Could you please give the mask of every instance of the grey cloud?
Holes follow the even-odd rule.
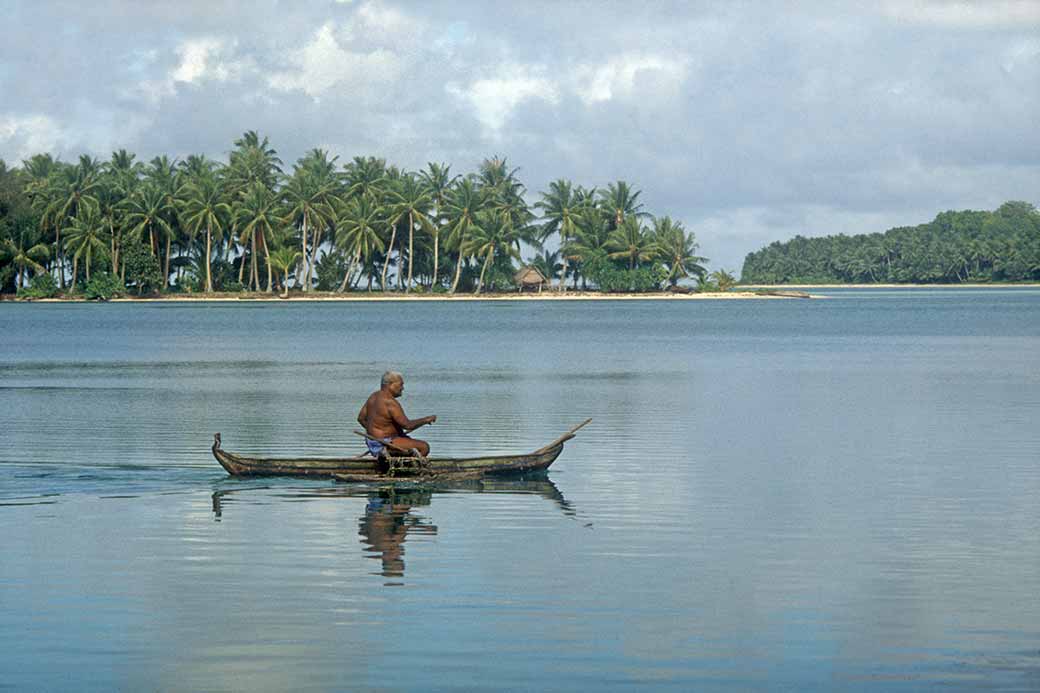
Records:
[[[42,145],[69,159],[84,150],[105,158],[112,148],[126,147],[143,156],[200,152],[222,159],[240,132],[255,128],[271,138],[287,165],[313,146],[326,147],[346,161],[356,155],[379,155],[412,169],[440,160],[465,173],[490,153],[506,155],[533,194],[558,176],[597,186],[622,177],[638,186],[649,210],[683,220],[701,238],[701,251],[719,265],[737,269],[745,253],[767,242],[802,234],[869,231],[923,221],[944,208],[991,207],[1006,199],[1035,199],[1040,185],[1040,89],[1040,24],[1022,3],[958,3],[960,14],[939,3],[897,4],[656,2],[633,5],[607,2],[425,3],[357,0],[352,3],[308,2],[48,3],[15,2],[0,36],[0,157],[13,162],[27,147]],[[324,25],[369,74],[348,74],[347,64],[310,63],[317,69],[330,68],[320,84],[302,82],[308,65],[299,58]],[[189,42],[220,41],[222,68],[181,83],[173,79]],[[495,110],[491,127],[474,94],[504,93],[512,106]]]

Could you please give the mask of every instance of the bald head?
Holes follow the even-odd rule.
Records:
[[[382,375],[381,382],[381,387],[384,388],[395,382],[403,382],[403,376],[400,372],[389,370]]]

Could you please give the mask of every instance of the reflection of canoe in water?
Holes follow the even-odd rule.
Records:
[[[459,458],[445,457],[432,457],[425,459],[391,457],[381,460],[366,456],[339,458],[257,458],[241,456],[221,449],[221,435],[216,433],[212,450],[214,457],[229,474],[235,476],[289,476],[330,477],[349,482],[375,482],[401,478],[458,480],[477,479],[490,475],[523,473],[547,469],[561,453],[565,442],[574,437],[577,430],[589,423],[589,419],[543,447],[527,454]]]

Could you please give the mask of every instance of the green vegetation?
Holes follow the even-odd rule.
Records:
[[[932,222],[913,227],[894,228],[884,233],[853,236],[842,235],[813,238],[797,237],[785,243],[777,242],[746,256],[741,281],[746,284],[801,283],[926,283],[1003,282],[1040,281],[1040,213],[1028,202],[1003,203],[996,211],[950,211],[939,214]]]
[[[607,291],[652,291],[706,274],[694,234],[667,216],[652,217],[639,201],[641,192],[622,180],[597,190],[557,179],[529,205],[526,189],[503,158],[488,158],[469,175],[453,175],[449,165],[432,163],[420,172],[404,171],[380,159],[356,157],[344,165],[321,149],[310,150],[287,171],[267,139],[250,130],[235,142],[226,163],[193,154],[180,162],[161,155],[144,164],[122,149],[103,162],[85,155],[73,164],[39,153],[13,169],[0,162],[0,293],[37,297],[78,295],[104,300],[122,294],[142,296],[166,292],[261,291],[325,291],[482,292],[514,290],[513,277],[519,264],[534,264],[561,292],[570,286]]]

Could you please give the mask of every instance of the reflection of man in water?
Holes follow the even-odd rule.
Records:
[[[392,498],[380,496],[371,496],[364,516],[359,521],[359,533],[372,551],[378,553],[382,563],[381,575],[385,577],[403,577],[405,565],[403,559],[404,551],[403,544],[409,531],[418,531],[435,535],[437,526],[422,524],[422,520],[409,514],[413,503],[395,503]],[[423,505],[428,504],[429,500],[404,498]]]
[[[404,378],[399,372],[388,371],[382,375],[380,390],[371,394],[360,411],[357,420],[364,427],[368,435],[379,440],[368,440],[367,444],[372,454],[378,457],[383,452],[383,444],[388,444],[405,451],[416,451],[424,457],[429,455],[430,446],[424,441],[411,438],[406,433],[427,424],[435,423],[437,417],[433,415],[414,420],[408,419],[397,400],[404,391]]]

